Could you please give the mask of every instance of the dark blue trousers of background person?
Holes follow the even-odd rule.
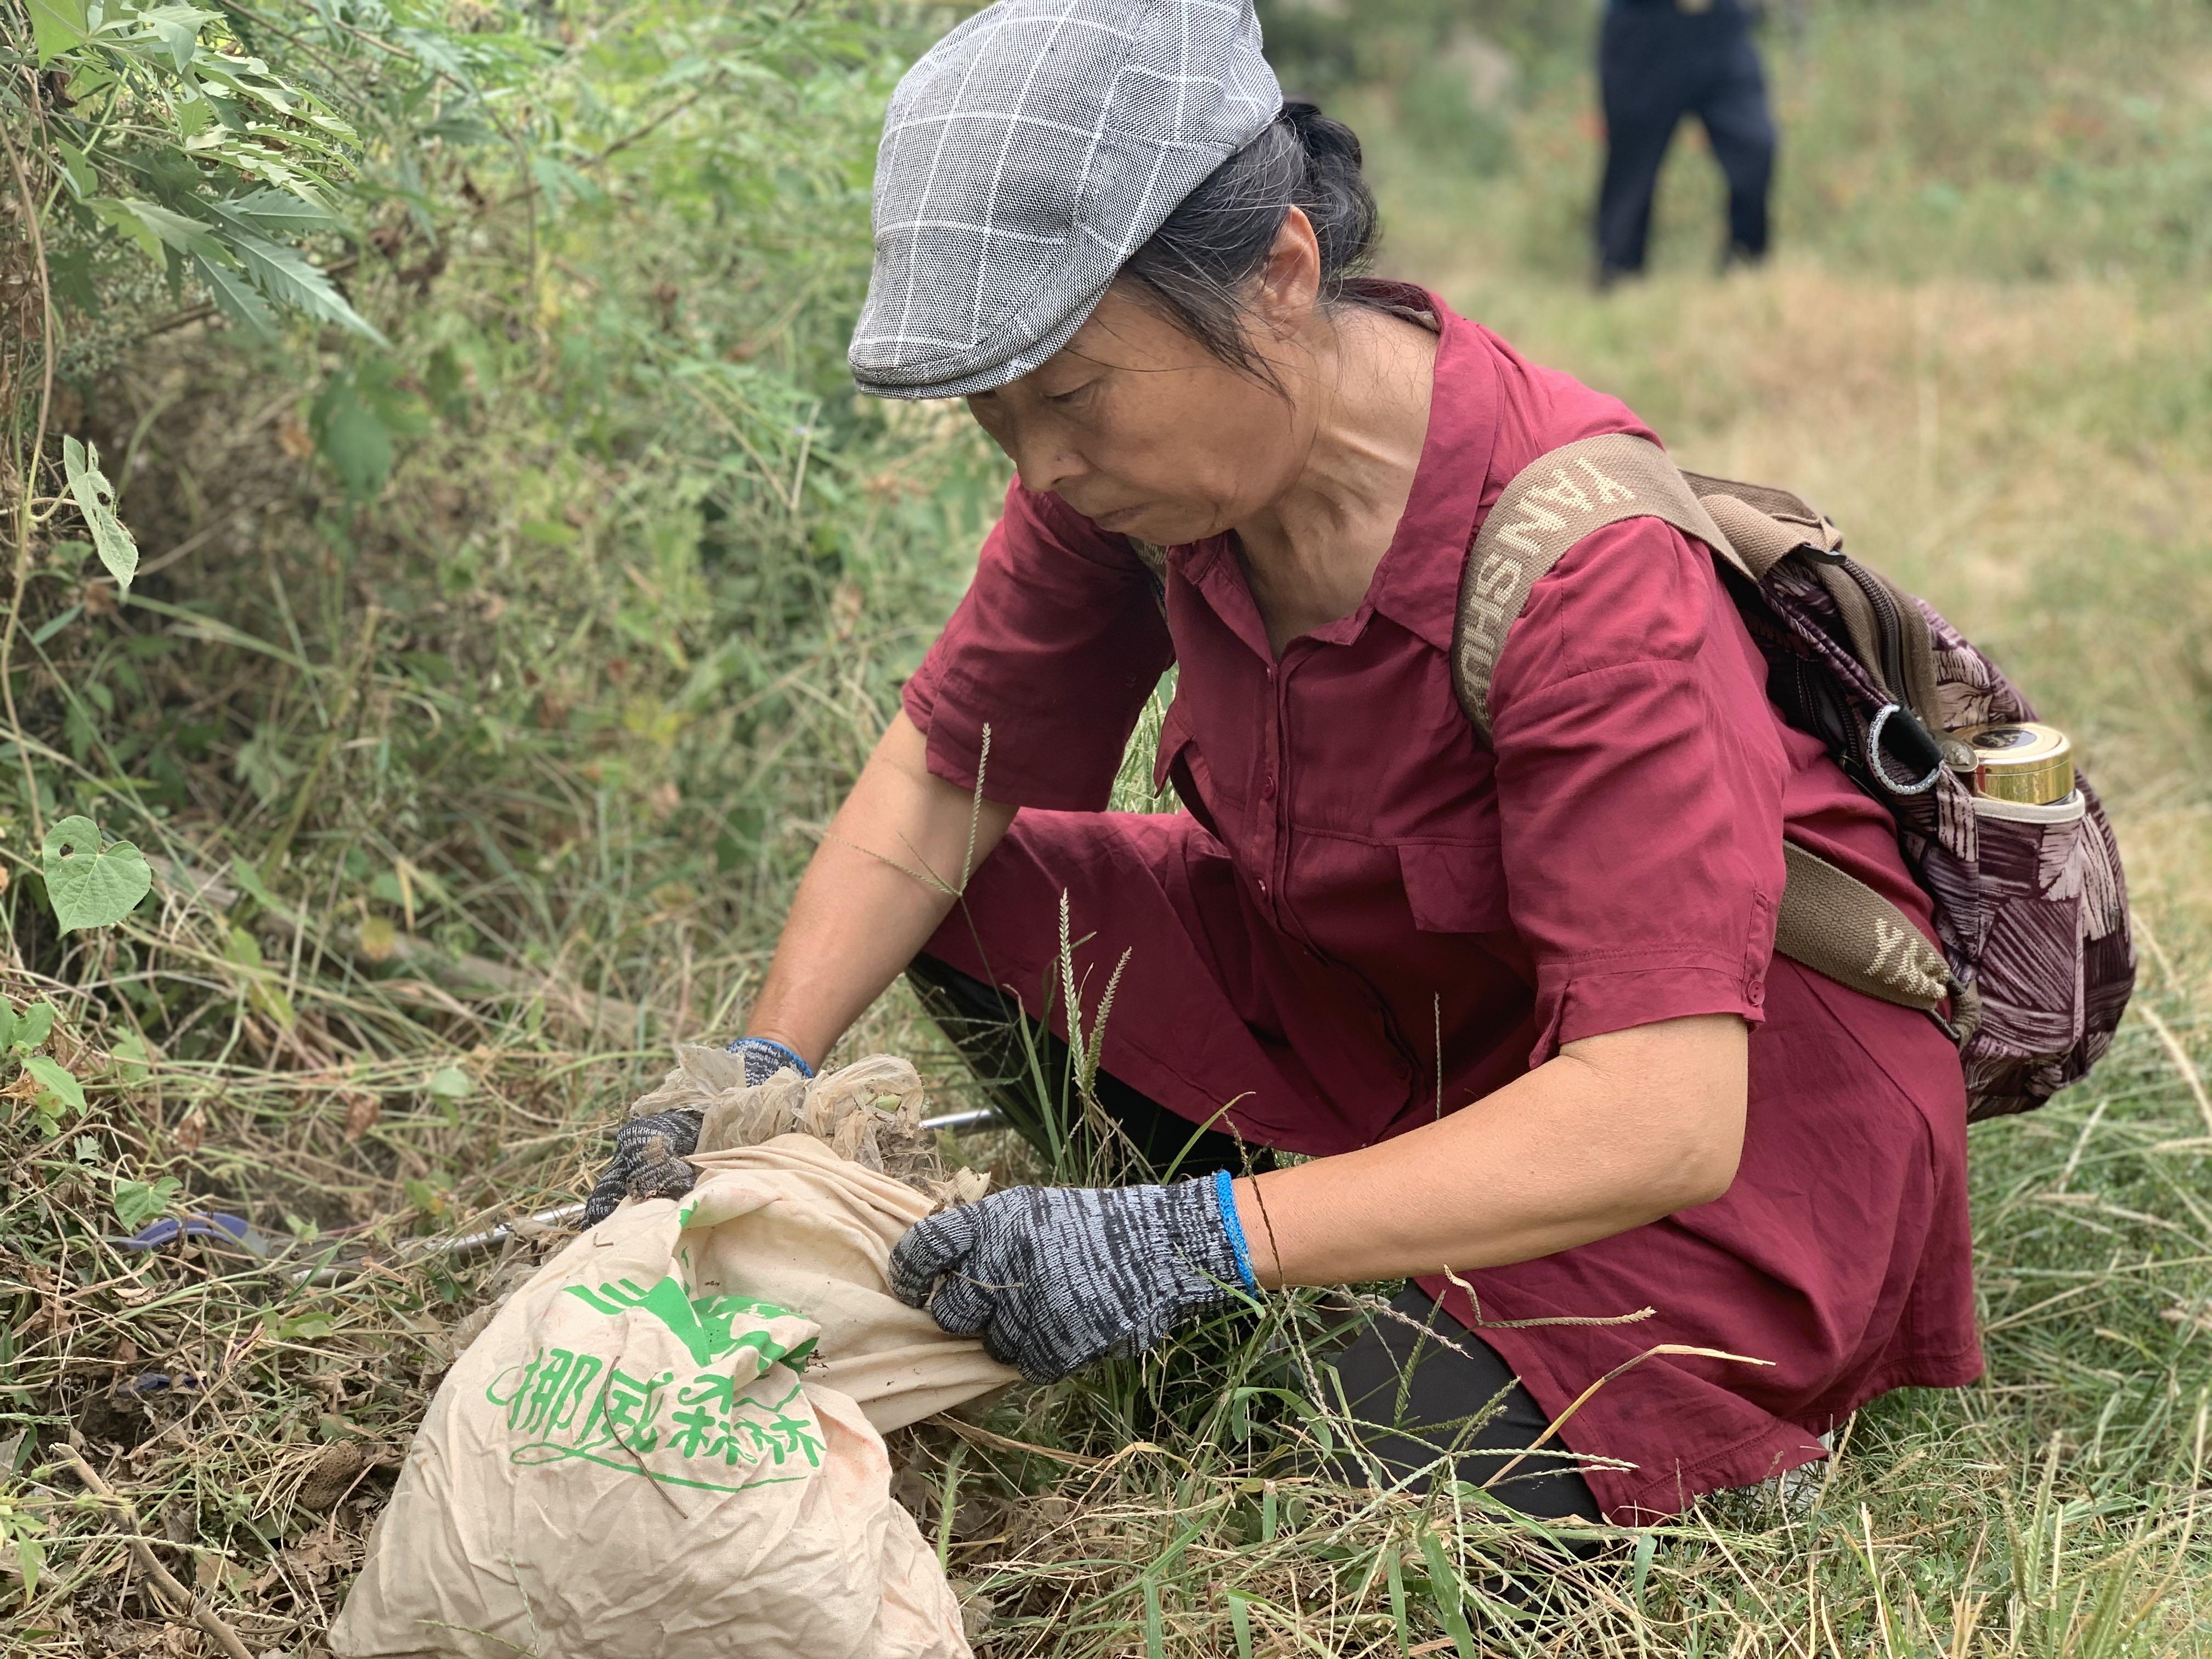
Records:
[[[1777,141],[1760,63],[1752,36],[1753,19],[1742,0],[1609,0],[1600,45],[1600,78],[1608,146],[1596,221],[1600,281],[1636,273],[1644,268],[1656,183],[1674,131],[1685,115],[1694,112],[1702,121],[1729,187],[1729,237],[1724,263],[1763,258],[1768,243],[1768,197]]]

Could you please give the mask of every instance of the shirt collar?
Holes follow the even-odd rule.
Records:
[[[1497,360],[1480,327],[1456,314],[1438,295],[1406,285],[1374,283],[1370,289],[1389,290],[1388,297],[1415,299],[1440,325],[1428,425],[1410,495],[1398,526],[1370,583],[1366,605],[1441,651],[1450,650],[1462,567],[1477,529],[1499,423],[1500,381]]]

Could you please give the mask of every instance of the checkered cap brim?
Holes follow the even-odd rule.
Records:
[[[1212,171],[1275,119],[1282,100],[1249,0],[1000,0],[950,31],[901,81],[888,109],[874,180],[874,267],[848,357],[861,390],[892,398],[951,398],[990,389],[1024,374],[1067,343],[1125,261]]]

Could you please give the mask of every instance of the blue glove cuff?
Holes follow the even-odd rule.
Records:
[[[747,1036],[732,1040],[727,1046],[726,1052],[738,1053],[749,1048],[764,1050],[781,1057],[799,1072],[802,1078],[811,1080],[815,1076],[815,1071],[794,1051],[782,1043],[766,1038]]]
[[[1233,1193],[1233,1178],[1228,1169],[1217,1170],[1214,1178],[1214,1195],[1221,1223],[1232,1247],[1239,1275],[1247,1292],[1256,1296],[1260,1291]]]

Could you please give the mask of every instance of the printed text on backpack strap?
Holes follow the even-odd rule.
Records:
[[[1878,892],[1818,855],[1785,840],[1786,887],[1778,921],[1775,951],[1847,987],[1886,1002],[1932,1012],[1953,987],[1942,953],[1897,907]]]
[[[1462,574],[1452,655],[1454,684],[1464,710],[1486,743],[1490,736],[1488,699],[1491,679],[1507,634],[1535,584],[1575,544],[1599,528],[1638,517],[1660,518],[1742,569],[1743,562],[1678,469],[1656,444],[1627,434],[1607,434],[1553,449],[1524,468],[1505,488],[1481,526]]]
[[[1756,582],[1790,549],[1805,543],[1832,548],[1839,539],[1828,524],[1792,496],[1699,478],[1721,504],[1711,510],[1664,453],[1650,441],[1618,433],[1582,441],[1548,453],[1516,475],[1486,520],[1462,573],[1451,664],[1458,698],[1486,744],[1490,740],[1488,687],[1505,638],[1535,584],[1576,544],[1598,528],[1637,517],[1656,517],[1699,541]],[[1775,951],[1849,988],[1893,1004],[1933,1013],[1954,988],[1944,956],[1906,915],[1882,895],[1815,854],[1784,842],[1786,883],[1778,919]],[[1723,516],[1747,540],[1741,551],[1717,520]],[[1770,505],[1788,514],[1781,522],[1762,510]]]

